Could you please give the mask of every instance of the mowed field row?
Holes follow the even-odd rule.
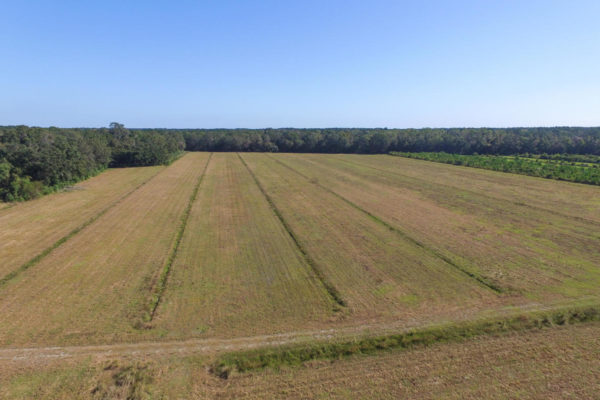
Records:
[[[506,180],[503,173],[470,169],[387,156],[319,155],[274,155],[269,157],[296,174],[297,179],[303,179],[348,201],[436,253],[451,260],[454,265],[490,283],[506,294],[521,295],[541,301],[596,295],[600,282],[600,225],[596,222],[600,213],[600,188],[512,175]],[[551,192],[556,202],[543,200],[531,201],[537,194],[540,198]],[[492,184],[494,177],[499,181],[500,190]],[[429,164],[434,164],[437,168],[431,169]],[[456,168],[457,179],[452,175]],[[515,181],[521,178],[521,186]]]
[[[0,341],[1,345],[55,343],[81,343],[108,342],[115,338],[123,339],[139,333],[134,327],[143,312],[154,284],[174,243],[176,231],[193,189],[208,159],[209,154],[193,153],[183,157],[157,175],[152,180],[129,196],[35,265],[0,288]]]
[[[158,330],[169,332],[169,336],[186,336],[204,334],[221,336],[250,335],[272,331],[296,330],[325,323],[333,312],[334,304],[288,233],[275,215],[246,168],[235,153],[215,153],[207,169],[201,189],[195,202],[175,261],[164,298],[153,323]]]
[[[376,319],[382,317],[407,318],[431,318],[442,315],[449,317],[458,310],[470,307],[490,306],[498,301],[497,294],[411,241],[404,238],[338,197],[291,171],[266,154],[242,154],[243,158],[254,173],[297,238],[300,244],[312,258],[326,280],[332,284],[340,294],[353,318],[357,320]]]
[[[391,323],[399,327],[466,319],[483,313],[487,315],[512,306],[542,307],[597,296],[600,283],[600,232],[597,228],[600,189],[521,176],[504,178],[505,174],[438,164],[387,156],[232,153],[189,153],[164,170],[148,169],[148,183],[122,192],[98,210],[102,214],[34,265],[0,286],[0,346],[92,344],[131,341],[242,337],[268,334]],[[33,242],[56,229],[49,208],[39,216],[41,226],[27,238]],[[556,203],[536,199],[536,193],[556,197]],[[29,260],[40,252],[33,246],[22,259]],[[19,205],[0,210],[0,216],[11,214]],[[65,200],[64,210],[82,208]],[[81,217],[83,224],[96,213]]]
[[[53,194],[26,202],[14,204],[0,203],[0,279],[51,246],[60,239],[110,207],[165,168],[160,166],[158,167],[112,169],[78,184],[71,190]]]

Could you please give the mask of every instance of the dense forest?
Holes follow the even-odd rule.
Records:
[[[149,130],[139,131],[126,129],[122,124],[112,123],[109,128],[89,129],[32,128],[24,126],[0,127],[0,200],[9,201],[28,200],[94,175],[108,167],[133,166],[144,166],[168,163],[184,149],[184,142],[181,133]]]
[[[421,152],[441,152],[464,154],[500,154],[504,155],[528,153],[541,154],[600,154],[600,128],[584,128],[558,127],[556,128],[509,128],[505,129],[471,128],[433,129],[272,129],[251,130],[247,129],[227,130],[223,129],[207,130],[179,130],[185,138],[187,151],[250,151],[340,153],[386,153],[390,151]]]
[[[399,152],[393,152],[389,154],[400,156],[443,163],[514,173],[538,177],[582,183],[600,185],[600,163],[571,161],[569,155],[555,155],[551,157],[544,156],[536,157],[510,156],[488,155],[468,155],[450,154],[443,152],[434,153],[428,152],[409,153]]]
[[[285,128],[277,129],[128,129],[117,123],[113,123],[107,128],[45,128],[21,126],[0,127],[0,200],[9,201],[29,199],[91,176],[108,167],[157,165],[168,163],[184,150],[191,151],[254,151],[277,152],[352,153],[425,152],[443,152],[461,154],[491,154],[506,155],[527,153],[552,155],[557,154],[570,154],[588,158],[600,155],[600,128],[559,127],[553,128],[510,128],[502,129],[480,128],[424,129],[358,129],[352,128],[306,129]]]

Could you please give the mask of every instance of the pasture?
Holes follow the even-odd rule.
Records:
[[[506,344],[522,350],[519,375],[543,392],[542,381],[526,370],[549,351],[550,368],[559,371],[560,363],[553,349],[571,342],[567,365],[580,356],[586,339],[597,354],[597,323],[553,329],[528,336],[527,332],[477,340],[472,345],[453,343],[402,352],[396,349],[367,359],[353,358],[329,366],[316,360],[314,367],[236,376],[230,393],[219,390],[220,380],[205,371],[215,355],[233,347],[248,348],[399,332],[403,330],[579,304],[597,304],[600,282],[600,187],[583,185],[383,155],[228,153],[188,153],[169,166],[110,170],[76,186],[83,188],[54,194],[26,203],[0,207],[0,357],[4,348],[44,348],[48,346],[78,346],[64,352],[97,354],[116,345],[149,346],[166,358],[166,347],[182,343],[183,360],[168,359],[175,372],[166,372],[149,350],[135,366],[151,372],[160,391],[179,390],[162,381],[171,374],[193,393],[210,396],[235,397],[243,392],[258,398],[265,394],[310,397],[325,392],[333,397],[343,397],[357,375],[365,373],[377,381],[426,380],[412,368],[430,356],[439,361],[436,368],[456,385],[462,372],[489,383],[465,395],[494,394],[494,376],[481,377],[477,369],[491,358],[481,358],[486,345],[503,361],[498,368],[509,368],[510,355],[501,351]],[[32,375],[52,374],[57,383],[56,393],[67,393],[62,380],[102,381],[107,352],[83,369],[80,364],[51,364],[29,368]],[[24,387],[15,376],[11,362],[0,358],[2,396],[9,398]],[[422,396],[409,385],[394,387],[373,385],[360,387],[365,396],[387,393]],[[199,387],[186,381],[187,370],[207,385]],[[572,375],[557,376],[557,385]],[[586,365],[593,366],[595,361],[585,355]],[[338,382],[328,390],[326,381]]]

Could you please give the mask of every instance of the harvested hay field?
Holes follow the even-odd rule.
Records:
[[[312,258],[316,267],[341,296],[349,315],[346,319],[367,320],[381,318],[396,318],[417,319],[424,315],[430,318],[436,315],[449,315],[461,308],[495,305],[500,301],[498,294],[410,240],[402,237],[321,187],[301,177],[266,155],[244,154],[244,158],[297,238],[299,243]]]
[[[198,398],[325,397],[427,398],[436,397],[553,397],[588,397],[597,387],[598,323],[506,334],[485,335],[458,343],[438,343],[404,350],[388,347],[373,356],[355,356],[339,361],[314,360],[295,367],[232,374],[227,381],[209,372],[211,363],[224,352],[256,349],[357,337],[375,338],[439,324],[455,326],[479,319],[600,303],[600,188],[389,156],[243,153],[189,153],[167,167],[111,170],[81,184],[85,189],[59,193],[0,210],[0,398],[112,398],[194,397]],[[495,370],[491,359],[500,360]]]
[[[453,399],[512,398],[596,399],[600,385],[600,324],[594,324],[494,337],[484,337],[464,343],[438,344],[430,347],[405,351],[392,351],[378,356],[356,356],[345,360],[313,362],[299,368],[283,368],[279,371],[267,370],[230,377],[225,387],[218,382],[191,390],[207,394],[207,398],[236,399],[286,398],[291,399],[321,398],[336,399],[360,398],[395,399],[401,398],[422,399],[438,398]]]

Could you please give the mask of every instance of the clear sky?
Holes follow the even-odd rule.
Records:
[[[129,127],[368,127],[551,126],[559,125],[600,126],[600,1],[505,0],[391,1],[366,0],[172,1],[67,1],[1,0],[0,5],[0,125],[19,124],[62,127],[105,126],[115,120]]]

